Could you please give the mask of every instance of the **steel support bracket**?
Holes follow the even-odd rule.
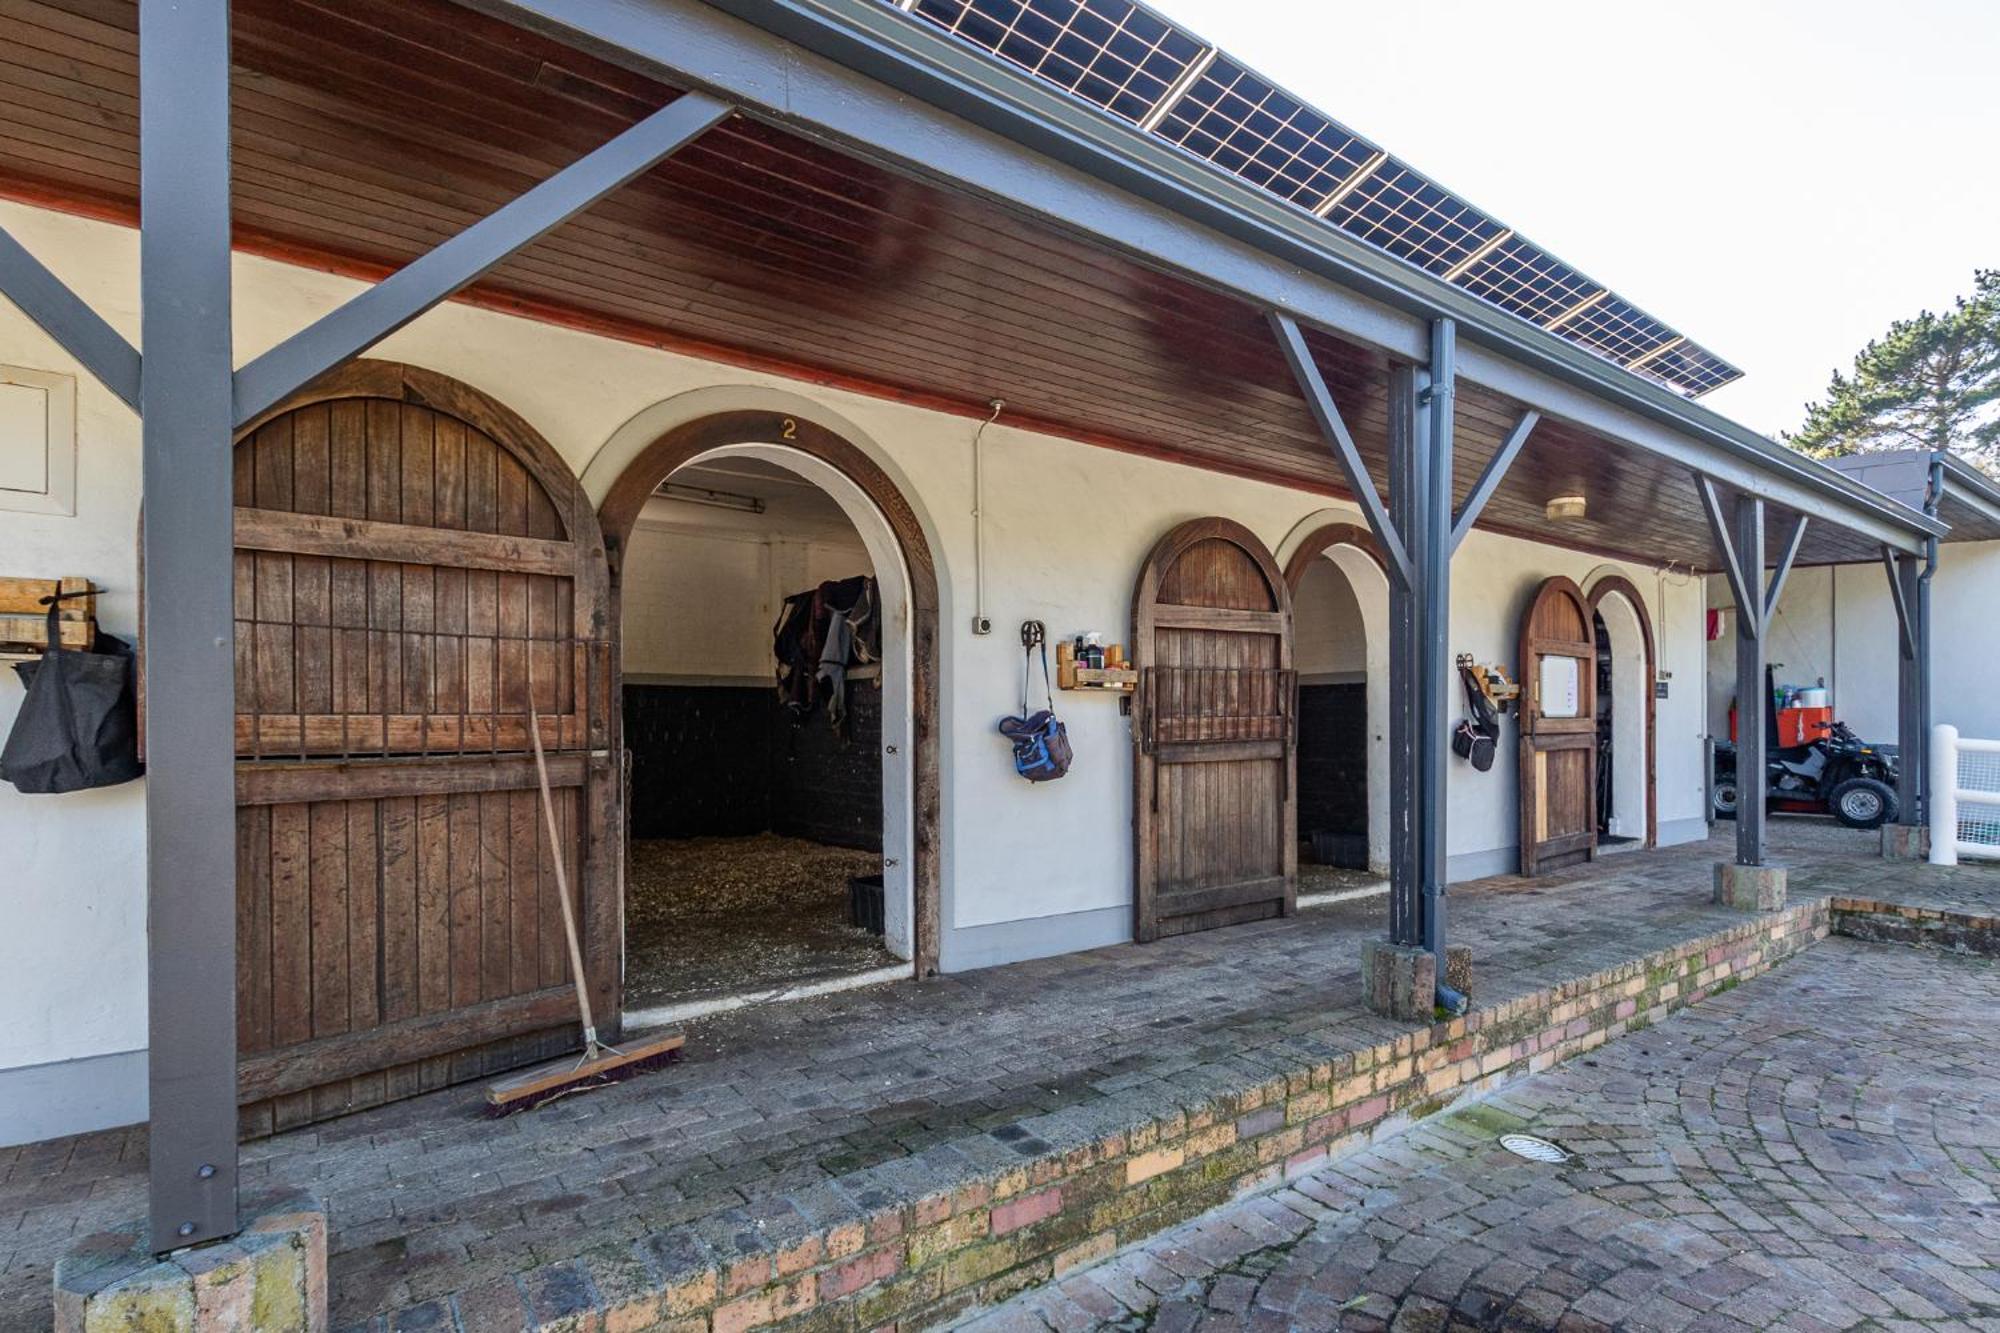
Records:
[[[1523,449],[1540,418],[1539,412],[1529,410],[1523,414],[1497,451],[1487,462],[1464,504],[1453,518],[1450,539],[1450,548],[1453,553],[1476,524],[1479,515],[1495,493]]]
[[[473,282],[525,246],[635,178],[734,112],[731,105],[698,92],[688,92],[244,366],[235,376],[235,423],[241,428],[303,386],[353,358]]]
[[[1354,497],[1383,552],[1392,580],[1407,589],[1412,586],[1414,574],[1403,536],[1389,514],[1295,319],[1276,309],[1268,314],[1269,323],[1324,440],[1328,443]]]
[[[0,227],[0,292],[135,413],[141,405],[141,355],[130,343],[5,229]]]

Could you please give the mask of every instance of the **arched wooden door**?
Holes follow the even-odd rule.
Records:
[[[1291,767],[1295,737],[1291,610],[1288,588],[1272,556],[1250,531],[1224,518],[1184,522],[1161,539],[1144,564],[1135,596],[1133,642],[1140,679],[1134,706],[1136,833],[1135,935],[1141,941],[1291,912],[1295,901],[1296,842]]]
[[[1521,689],[1519,758],[1521,874],[1531,877],[1596,855],[1596,799],[1595,645],[1590,606],[1575,581],[1557,575],[1543,582],[1523,617],[1520,638]]]
[[[444,376],[385,362],[359,362],[270,413],[240,435],[235,452],[238,805],[238,1030],[245,1133],[268,1132],[540,1059],[576,1044],[577,1022],[552,866],[560,855],[575,886],[597,1015],[617,1015],[616,788],[607,756],[610,693],[605,558],[594,513],[567,467],[527,424],[492,400]],[[553,848],[544,831],[527,737],[531,681],[563,836]]]

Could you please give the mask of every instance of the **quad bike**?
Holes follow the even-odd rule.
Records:
[[[1866,744],[1844,723],[1834,722],[1824,737],[1803,746],[1771,748],[1767,764],[1767,810],[1831,814],[1844,826],[1859,829],[1874,829],[1896,818],[1897,755],[1893,747]],[[1730,742],[1716,743],[1711,802],[1717,817],[1734,820],[1739,800],[1736,746]]]

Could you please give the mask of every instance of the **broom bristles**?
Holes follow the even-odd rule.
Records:
[[[497,1083],[487,1089],[485,1113],[495,1119],[527,1110],[570,1095],[597,1090],[682,1060],[684,1039],[679,1033],[629,1045],[624,1050],[602,1055],[587,1055],[580,1061],[568,1060]]]

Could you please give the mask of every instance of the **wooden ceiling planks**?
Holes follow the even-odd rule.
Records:
[[[904,177],[776,127],[736,119],[498,267],[469,296],[645,341],[718,348],[802,374],[973,414],[1004,397],[1013,420],[1095,443],[1330,494],[1344,490],[1260,315],[1232,299],[981,200]],[[323,266],[372,275],[420,255],[676,95],[672,88],[442,0],[238,0],[235,10],[234,201],[239,237]],[[17,196],[72,198],[101,211],[136,207],[136,9],[131,0],[0,0],[0,175]],[[1545,420],[1487,510],[1482,526],[1645,561],[1711,565],[1711,549],[1692,481],[1655,459],[1568,424]],[[1315,331],[1310,343],[1379,485],[1386,475],[1386,363],[1381,354]],[[1459,398],[1457,481],[1462,497],[1521,409],[1469,385]],[[1553,493],[1590,496],[1587,519],[1552,525],[1541,508]],[[1804,558],[1854,558],[1830,532],[1816,532]]]

